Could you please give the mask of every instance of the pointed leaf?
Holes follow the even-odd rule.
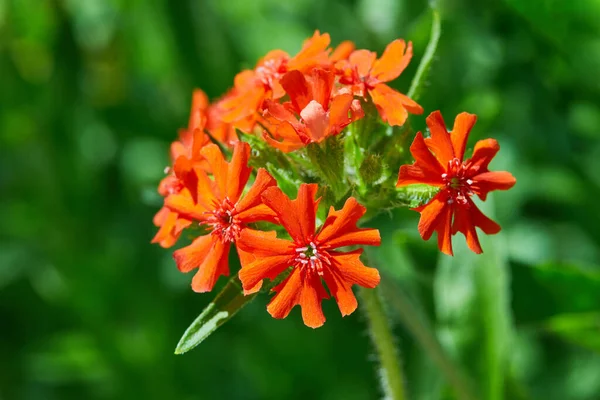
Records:
[[[230,319],[243,307],[255,298],[256,294],[244,296],[242,290],[238,277],[234,275],[216,297],[193,322],[187,329],[176,347],[175,354],[182,354],[187,352],[197,346],[209,336],[218,328]]]

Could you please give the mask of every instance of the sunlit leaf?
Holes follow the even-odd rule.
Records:
[[[176,347],[175,354],[182,354],[191,350],[202,342],[218,328],[233,317],[237,312],[256,297],[256,294],[244,296],[237,276],[234,276],[216,297],[187,329]]]

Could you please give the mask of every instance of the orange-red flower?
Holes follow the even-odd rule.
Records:
[[[324,280],[331,294],[336,300],[342,315],[348,315],[356,309],[357,302],[351,288],[354,283],[371,289],[377,286],[380,280],[379,272],[373,268],[365,267],[360,260],[362,249],[345,252],[336,250],[341,247],[356,245],[380,245],[380,237],[378,229],[358,229],[356,224],[366,211],[353,197],[348,199],[341,210],[337,211],[332,207],[322,227],[315,232],[315,217],[319,200],[315,200],[317,184],[301,184],[296,200],[291,200],[277,187],[267,189],[262,196],[263,202],[273,210],[280,222],[290,235],[292,240],[277,239],[275,232],[265,232],[247,229],[241,234],[237,245],[243,250],[254,255],[254,260],[243,260],[239,276],[245,291],[251,291],[266,278],[273,279],[292,266],[292,271],[286,279],[273,290],[277,292],[266,309],[274,318],[285,318],[296,304],[301,306],[303,321],[307,326],[315,328],[321,326],[325,320],[321,306],[321,300],[329,297],[320,279]]]
[[[479,227],[487,234],[493,234],[500,231],[500,226],[482,213],[470,198],[474,193],[484,201],[491,190],[507,190],[517,182],[509,172],[490,172],[487,167],[500,148],[495,139],[487,139],[476,142],[472,158],[463,161],[468,136],[476,120],[476,114],[460,113],[455,120],[453,130],[449,133],[440,112],[436,111],[427,116],[426,122],[431,132],[431,137],[424,139],[419,131],[409,149],[415,160],[413,165],[403,165],[399,172],[398,187],[413,184],[425,184],[440,187],[438,194],[428,203],[414,209],[421,213],[418,229],[423,239],[428,240],[435,230],[438,235],[438,246],[442,252],[452,255],[451,235],[461,232],[465,235],[469,249],[478,254],[482,252],[475,227]]]
[[[265,132],[263,136],[268,143],[285,152],[294,151],[310,143],[318,143],[330,136],[340,133],[344,127],[363,116],[359,101],[355,101],[352,94],[340,94],[332,96],[332,92],[335,78],[334,73],[320,68],[314,68],[308,80],[299,70],[290,71],[282,77],[281,84],[291,101],[284,104],[269,102],[264,116],[272,129],[271,135]]]
[[[321,34],[317,30],[312,37],[306,41],[298,54],[292,58],[283,50],[273,50],[258,62],[254,70],[244,70],[235,77],[233,90],[222,103],[222,108],[227,111],[222,115],[223,121],[236,124],[240,123],[251,126],[257,115],[261,111],[264,100],[269,99],[279,99],[284,95],[284,91],[279,82],[280,78],[287,72],[293,70],[308,71],[315,66],[330,64],[327,48],[330,42],[329,34]]]
[[[246,228],[247,224],[261,220],[273,220],[274,212],[262,203],[260,195],[266,188],[277,184],[265,169],[259,169],[254,183],[246,193],[242,195],[250,176],[252,168],[248,166],[250,147],[245,143],[240,142],[235,145],[231,162],[226,161],[218,147],[213,144],[206,145],[200,152],[210,167],[214,180],[211,180],[205,171],[197,166],[191,168],[191,176],[178,194],[173,194],[166,199],[166,206],[188,220],[195,221],[208,230],[207,234],[198,237],[189,245],[174,252],[174,257],[178,267],[182,272],[188,272],[196,268],[199,269],[192,281],[192,289],[197,292],[211,291],[219,276],[229,274],[228,257],[231,244],[236,242],[240,235]],[[241,259],[246,257],[242,254]]]
[[[208,168],[199,150],[208,143],[209,139],[204,130],[207,120],[206,113],[209,106],[208,99],[203,90],[194,90],[188,125],[187,129],[179,129],[179,140],[174,141],[171,145],[171,159],[174,167],[166,167],[167,176],[159,184],[158,192],[164,197],[179,193],[185,185],[184,181],[189,179],[191,169],[196,165]],[[166,248],[173,246],[184,229],[191,225],[191,221],[181,216],[177,213],[163,206],[154,217],[153,222],[159,229],[152,241]]]
[[[404,40],[397,39],[387,46],[382,56],[378,60],[376,53],[366,50],[356,50],[349,55],[348,60],[342,60],[336,63],[336,69],[340,77],[340,84],[350,85],[354,94],[363,97],[368,93],[377,108],[382,119],[392,126],[400,126],[404,124],[409,112],[420,115],[423,111],[421,106],[407,96],[389,87],[384,83],[396,79],[405,69],[413,55],[411,42],[406,46]]]

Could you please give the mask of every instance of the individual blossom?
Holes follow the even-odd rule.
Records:
[[[442,252],[452,255],[451,235],[461,232],[465,235],[468,247],[477,254],[482,252],[476,230],[477,226],[487,234],[494,234],[500,231],[500,226],[482,213],[471,199],[474,194],[484,201],[489,192],[495,190],[507,190],[517,182],[509,172],[490,172],[487,167],[500,148],[495,139],[487,139],[476,142],[472,158],[463,161],[468,136],[476,121],[476,114],[460,113],[455,120],[453,130],[449,133],[440,112],[436,110],[427,117],[426,122],[432,136],[426,139],[419,131],[409,149],[415,160],[414,164],[401,166],[397,186],[400,187],[413,184],[424,184],[439,187],[439,192],[426,204],[414,209],[422,214],[417,228],[423,239],[428,240],[434,231],[438,233],[438,246]]]
[[[200,153],[205,158],[214,179],[210,178],[203,168],[193,167],[193,179],[186,180],[186,185],[176,194],[169,196],[166,200],[166,206],[180,216],[197,223],[206,230],[206,234],[199,236],[189,245],[174,252],[174,258],[180,271],[186,272],[199,268],[192,281],[192,289],[197,292],[211,291],[220,275],[229,275],[228,256],[232,243],[236,243],[240,235],[246,229],[247,224],[262,220],[273,220],[274,214],[272,210],[263,204],[260,196],[263,191],[277,183],[265,169],[259,169],[254,182],[247,192],[243,194],[252,170],[248,165],[250,147],[245,143],[239,142],[235,145],[231,161],[227,162],[217,145],[211,144],[204,146]],[[248,258],[247,254],[240,254],[241,259]]]
[[[173,167],[168,167],[164,170],[168,175],[159,182],[158,193],[166,199],[173,194],[178,194],[185,185],[185,181],[190,179],[190,173],[195,165],[205,169],[208,167],[200,153],[200,149],[210,142],[209,138],[204,132],[207,121],[206,113],[209,106],[208,98],[203,91],[198,89],[193,94],[188,127],[179,130],[179,139],[171,144],[170,150]],[[189,219],[182,217],[176,212],[164,206],[154,216],[153,223],[159,228],[151,243],[157,243],[163,247],[168,248],[175,244],[183,230],[192,224]]]
[[[409,112],[415,114],[423,114],[423,108],[407,96],[389,87],[386,83],[397,78],[408,65],[413,54],[411,41],[406,45],[404,40],[397,39],[387,46],[382,56],[378,60],[376,53],[368,50],[357,50],[351,53],[347,60],[342,60],[336,63],[336,70],[339,76],[339,82],[344,85],[349,85],[351,91],[357,96],[364,97],[368,94],[378,110],[382,120],[393,126],[402,126],[406,120]]]
[[[282,76],[287,72],[293,70],[308,71],[315,66],[329,64],[328,49],[330,38],[328,34],[321,34],[317,30],[313,36],[305,42],[299,53],[292,57],[282,50],[274,50],[270,52],[261,59],[253,70],[244,70],[237,75],[234,80],[234,87],[230,94],[224,99],[221,105],[225,111],[222,117],[225,122],[252,127],[257,115],[261,111],[264,100],[269,99],[278,99],[284,96],[284,91],[279,82]]]
[[[321,326],[325,321],[321,305],[321,300],[329,297],[323,286],[322,279],[326,284],[330,293],[334,297],[343,316],[352,313],[358,305],[351,288],[354,283],[369,288],[375,288],[381,279],[376,269],[364,266],[360,259],[362,249],[347,251],[336,250],[345,246],[368,245],[380,245],[380,237],[378,229],[358,229],[356,224],[366,211],[352,196],[345,203],[341,210],[335,210],[332,206],[324,223],[320,229],[315,230],[315,218],[319,200],[315,200],[317,184],[301,184],[296,200],[291,200],[277,187],[268,188],[262,196],[264,203],[273,210],[280,222],[290,235],[291,240],[277,238],[274,231],[268,232],[246,229],[240,236],[238,246],[243,250],[254,255],[254,259],[243,261],[239,276],[244,290],[250,291],[266,278],[273,280],[292,267],[289,276],[273,289],[277,293],[267,307],[269,313],[276,318],[285,318],[294,306],[301,305],[303,321],[306,325],[313,328]]]
[[[298,70],[288,72],[281,80],[281,84],[291,101],[284,104],[269,102],[265,113],[265,117],[271,129],[263,135],[268,143],[284,152],[290,152],[305,146],[310,143],[318,143],[330,136],[338,134],[350,123],[360,118],[364,115],[358,101],[349,93],[332,95],[335,77],[333,72],[315,67],[308,79]]]

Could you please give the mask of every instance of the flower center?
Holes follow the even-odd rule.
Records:
[[[307,246],[299,247],[295,250],[297,254],[294,260],[299,267],[313,273],[317,273],[319,276],[323,276],[323,263],[331,265],[328,252],[319,249],[312,240]]]
[[[268,59],[263,64],[256,68],[256,76],[265,86],[272,87],[274,81],[278,81],[286,70],[285,65],[285,60],[281,59]]]
[[[212,211],[204,212],[210,216],[202,223],[210,226],[212,230],[211,234],[218,236],[223,242],[233,242],[239,237],[241,230],[241,223],[234,214],[235,212],[235,203],[234,205],[227,196],[220,205]]]
[[[465,166],[457,157],[448,162],[447,173],[442,174],[442,178],[446,184],[446,188],[450,194],[450,196],[447,200],[447,204],[452,204],[455,202],[463,206],[468,205],[468,199],[473,193],[471,189],[472,180],[466,177],[467,168]]]

